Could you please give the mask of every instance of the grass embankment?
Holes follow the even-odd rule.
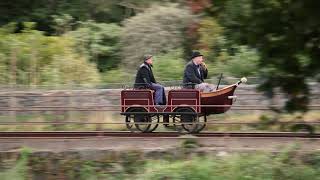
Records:
[[[177,154],[163,153],[160,156],[155,154],[150,158],[138,151],[126,152],[120,155],[119,152],[105,154],[105,157],[93,160],[84,159],[81,155],[87,155],[84,153],[57,153],[53,154],[47,153],[37,154],[33,154],[29,152],[22,152],[16,162],[0,160],[0,176],[2,180],[43,179],[76,179],[80,180],[111,179],[139,179],[143,180],[166,179],[174,180],[189,179],[214,180],[280,180],[284,179],[297,180],[320,180],[320,154],[317,152],[310,154],[298,154],[295,148],[288,148],[292,150],[284,150],[280,153],[239,153],[231,154],[223,153],[200,155],[196,155],[191,153]],[[181,147],[186,150],[183,152],[188,152],[187,147]]]

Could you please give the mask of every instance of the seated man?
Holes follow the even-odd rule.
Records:
[[[199,52],[196,51],[192,53],[191,60],[186,66],[184,71],[183,84],[184,88],[194,88],[198,89],[202,92],[210,92],[214,90],[214,86],[210,84],[206,83],[204,83],[204,79],[207,78],[208,71],[206,66],[203,61],[204,61],[203,55]]]
[[[145,55],[143,59],[144,61],[144,63],[140,65],[139,69],[138,69],[135,81],[134,87],[137,88],[149,88],[153,90],[155,90],[155,101],[156,105],[164,105],[166,104],[166,100],[165,91],[163,86],[159,84],[157,84],[152,71],[152,67],[153,60],[152,55]]]

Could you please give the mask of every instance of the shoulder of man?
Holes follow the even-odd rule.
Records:
[[[191,61],[189,61],[186,65],[186,67],[189,67],[194,68],[195,66],[193,62]]]
[[[144,68],[148,70],[149,70],[151,69],[147,66],[149,65],[147,65],[144,63],[140,65],[139,68],[139,69]]]
[[[188,66],[193,66],[194,65],[192,61],[190,61],[185,65]]]

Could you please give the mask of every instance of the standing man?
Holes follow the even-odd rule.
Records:
[[[204,83],[204,79],[206,79],[208,74],[208,71],[206,66],[203,61],[204,61],[203,55],[199,52],[198,51],[194,51],[191,56],[191,61],[187,63],[187,64],[184,71],[183,84],[184,88],[192,88],[198,89],[202,92],[210,92],[214,90],[214,86],[207,83]]]
[[[163,86],[159,84],[157,84],[152,71],[152,67],[153,60],[152,55],[145,55],[143,58],[143,64],[141,64],[137,72],[137,73],[134,86],[136,88],[149,88],[153,90],[155,90],[155,101],[156,105],[164,105],[166,104],[166,100],[165,91]]]

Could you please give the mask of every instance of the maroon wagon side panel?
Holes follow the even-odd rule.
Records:
[[[152,106],[154,105],[153,92],[154,91],[148,90],[122,90],[121,93],[121,112],[126,112],[127,109],[131,107],[137,106],[147,108],[145,109],[149,112],[154,111],[154,109]]]
[[[166,112],[173,112],[177,107],[182,106],[187,106],[193,108],[195,112],[199,113],[201,112],[200,103],[200,92],[197,90],[189,89],[191,90],[182,89],[180,90],[170,90],[168,93],[168,106],[166,110]]]

